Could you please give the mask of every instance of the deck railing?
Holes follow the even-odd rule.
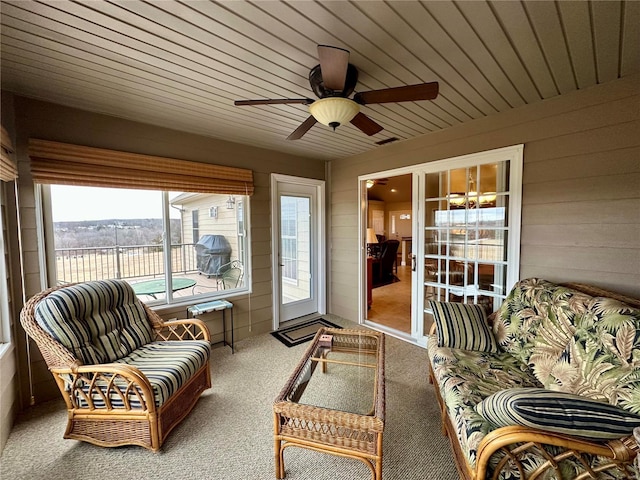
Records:
[[[161,244],[151,244],[149,245],[122,245],[110,247],[66,248],[55,250],[57,277],[58,283],[71,283],[114,278],[122,278],[155,277],[164,275],[165,271],[163,248]],[[171,264],[173,273],[188,273],[197,272],[197,263],[196,254],[193,243],[171,244]]]

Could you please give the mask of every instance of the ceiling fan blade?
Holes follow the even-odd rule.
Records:
[[[370,104],[375,104],[395,102],[427,100],[431,100],[437,97],[439,88],[438,82],[430,82],[421,84],[397,87],[357,93],[353,99],[358,103],[363,105]]]
[[[297,140],[301,138],[317,121],[313,116],[309,116],[298,128],[287,137],[287,140]]]
[[[383,130],[383,127],[371,119],[363,113],[359,112],[351,121],[352,124],[358,128],[367,135],[371,136]]]
[[[309,98],[300,98],[296,99],[268,99],[246,100],[238,100],[234,101],[234,105],[239,106],[264,105],[279,104],[303,104],[308,105],[314,102],[314,100]]]
[[[344,89],[346,76],[348,67],[349,51],[341,48],[323,45],[318,45],[318,54],[322,76],[324,87],[336,91],[341,91]]]

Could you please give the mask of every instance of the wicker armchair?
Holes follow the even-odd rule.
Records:
[[[204,323],[195,319],[165,322],[138,299],[128,283],[118,280],[106,280],[54,287],[31,298],[24,306],[20,318],[25,331],[37,344],[65,400],[68,412],[68,422],[64,437],[104,446],[137,445],[157,451],[173,428],[192,410],[202,392],[211,386],[209,364],[210,346],[209,333]]]

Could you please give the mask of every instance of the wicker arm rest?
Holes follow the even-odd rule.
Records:
[[[137,368],[126,364],[112,363],[103,364],[75,366],[71,368],[52,368],[51,370],[60,388],[61,392],[65,392],[64,398],[69,409],[85,409],[115,413],[114,411],[134,411],[154,413],[156,408],[153,390],[147,378]]]
[[[435,322],[433,322],[430,327],[428,334],[431,336],[435,335],[437,330],[437,326]]]
[[[474,480],[497,479],[502,470],[512,472],[517,469],[522,480],[533,478],[546,478],[544,474],[554,472],[558,478],[563,479],[559,463],[563,460],[569,459],[582,466],[582,473],[574,478],[579,479],[588,479],[599,478],[597,473],[609,470],[616,470],[630,479],[634,477],[631,469],[638,450],[638,445],[632,436],[605,442],[594,442],[566,435],[520,426],[509,426],[496,429],[485,436],[478,448]],[[534,470],[526,472],[522,459],[527,454],[533,454],[545,459]],[[493,454],[500,451],[506,453],[497,466],[492,477],[487,477],[487,466]],[[596,466],[589,464],[586,455],[595,455],[609,459]]]
[[[205,323],[197,319],[188,319],[165,321],[154,311],[145,304],[142,305],[152,326],[155,331],[155,340],[165,341],[195,340],[202,340],[210,342],[210,335]]]
[[[155,340],[171,341],[190,340],[199,340],[210,341],[210,335],[208,329],[203,321],[196,319],[185,319],[183,320],[175,320],[163,322],[159,324],[154,325],[155,333]]]

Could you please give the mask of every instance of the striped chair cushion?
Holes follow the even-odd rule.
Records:
[[[35,308],[35,317],[40,326],[68,349],[85,364],[107,363],[120,359],[140,347],[152,341],[151,325],[147,319],[145,310],[128,283],[120,280],[104,280],[72,285],[55,291],[45,297]]]
[[[152,342],[134,351],[127,356],[115,362],[129,365],[138,368],[149,381],[153,389],[156,406],[160,407],[206,363],[210,355],[210,344],[205,341],[188,341],[174,341]],[[135,392],[130,392],[128,399],[132,408],[140,408],[140,402]],[[91,397],[97,407],[104,407],[104,401],[101,394],[95,392]],[[113,394],[111,400],[113,407],[123,407],[123,399],[117,395]],[[88,404],[78,395],[77,400],[82,407]],[[105,392],[104,382],[97,382],[102,391]],[[85,394],[89,388],[84,388]],[[121,381],[115,382],[122,385]]]
[[[438,346],[476,351],[498,352],[498,345],[488,324],[485,310],[479,305],[438,301],[430,300],[429,303],[433,313],[437,328]]]
[[[640,415],[634,414],[619,407],[573,394],[552,391],[541,388],[513,388],[497,392],[485,399],[476,406],[476,411],[496,427],[519,425],[596,440],[621,438],[632,434],[634,427],[640,426]]]

